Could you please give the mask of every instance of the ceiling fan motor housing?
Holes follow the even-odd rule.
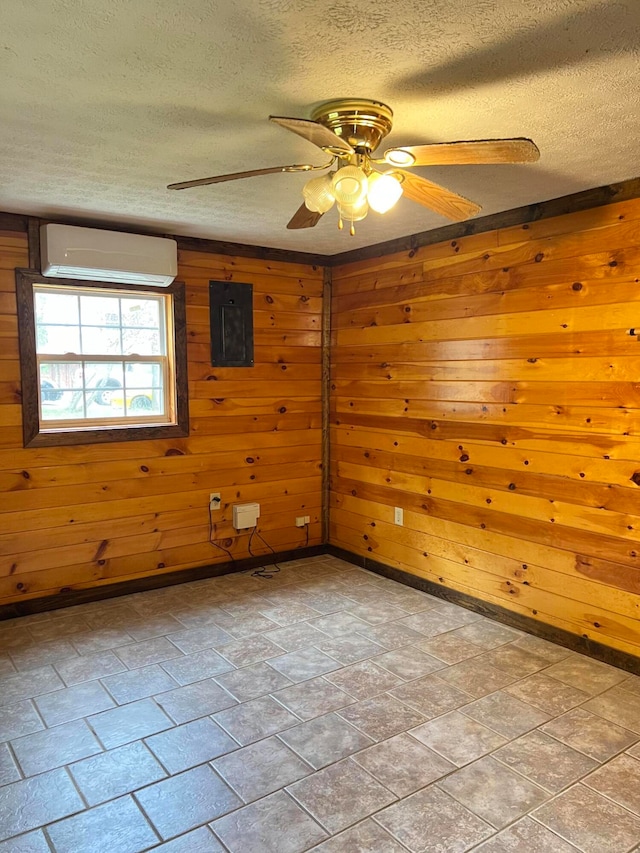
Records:
[[[340,99],[323,103],[312,112],[311,119],[329,128],[339,137],[347,141],[358,154],[369,154],[375,150],[383,139],[392,129],[393,113],[390,107],[381,102],[364,99]]]

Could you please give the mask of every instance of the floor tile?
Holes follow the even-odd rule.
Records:
[[[341,611],[313,619],[309,623],[329,636],[335,638],[342,636],[349,635],[355,632],[362,633],[362,629],[369,627],[368,623],[345,611]]]
[[[152,853],[225,853],[224,849],[208,827],[200,827],[200,828],[179,837],[154,848]]]
[[[407,616],[398,621],[399,623],[411,629],[417,631],[424,638],[434,637],[441,634],[449,632],[466,624],[466,616],[459,614],[439,612],[436,608],[427,611],[423,611],[413,615]]]
[[[492,650],[483,653],[476,661],[485,662],[496,668],[501,670],[516,678],[523,678],[548,667],[548,661],[543,657],[517,646],[513,643],[509,643]],[[549,674],[548,670],[545,674]]]
[[[260,662],[219,676],[215,680],[240,702],[246,701],[281,689],[291,684],[291,680],[264,662]]]
[[[77,657],[78,653],[74,647],[69,641],[61,639],[36,644],[10,650],[10,655],[16,668],[20,671],[28,671],[41,668],[45,665],[68,659]]]
[[[263,635],[256,635],[233,641],[221,647],[220,652],[228,661],[236,667],[241,667],[283,655],[284,649],[272,640]]]
[[[280,791],[217,820],[210,825],[231,853],[298,853],[302,853],[327,837],[327,833],[302,809],[285,793]]]
[[[136,641],[140,641],[166,635],[184,630],[184,626],[174,617],[167,613],[151,616],[139,618],[127,622],[125,626],[126,629]]]
[[[532,731],[494,752],[495,758],[552,793],[557,793],[585,776],[597,767],[597,762],[572,748],[539,731]]]
[[[562,713],[582,703],[589,698],[589,694],[540,673],[537,673],[517,683],[504,688],[506,692],[554,716]]]
[[[41,831],[34,831],[22,836],[13,838],[10,841],[0,842],[0,853],[51,853],[51,849],[44,836]]]
[[[177,684],[158,664],[132,670],[103,678],[101,682],[115,700],[118,706],[176,688]]]
[[[265,634],[263,636],[280,646],[286,651],[293,651],[315,645],[319,645],[330,638],[322,631],[307,623],[298,623],[289,627],[276,629]]]
[[[474,853],[577,853],[577,848],[565,841],[545,827],[529,818],[525,817],[478,847],[474,849]]]
[[[163,840],[172,838],[199,826],[239,807],[243,803],[208,765],[204,765],[156,783],[137,792],[136,798]]]
[[[623,754],[614,758],[605,765],[592,773],[583,780],[583,784],[617,803],[635,814],[640,816],[640,761],[630,755]]]
[[[373,590],[372,595],[372,601],[368,603],[363,603],[350,606],[345,610],[363,621],[373,625],[393,621],[406,616],[406,612],[390,603],[381,603],[379,593]]]
[[[414,646],[410,646],[386,652],[373,658],[373,663],[385,668],[403,680],[412,680],[444,668],[443,662],[437,658],[423,652]]]
[[[563,715],[553,719],[541,727],[542,731],[571,746],[600,762],[604,762],[615,754],[627,748],[637,741],[640,735],[620,727],[609,721],[583,708],[576,708]]]
[[[320,613],[327,615],[344,610],[352,603],[347,597],[339,592],[325,591],[327,592],[307,590],[305,595],[301,596],[301,601]]]
[[[88,718],[88,722],[107,750],[130,742],[172,727],[173,723],[152,699],[145,699],[109,710],[103,712]]]
[[[280,733],[279,738],[316,770],[335,762],[372,744],[372,740],[334,713],[331,713],[314,719]]]
[[[399,622],[371,626],[365,623],[357,629],[358,633],[372,640],[388,650],[396,649],[425,639],[423,634],[404,625]]]
[[[319,612],[306,605],[299,603],[288,603],[288,604],[260,606],[258,609],[261,614],[279,625],[284,627],[319,616]]]
[[[429,675],[403,685],[391,691],[391,695],[421,713],[424,717],[431,718],[464,705],[472,701],[472,696],[453,686],[433,675]]]
[[[526,634],[514,641],[514,645],[521,648],[543,657],[551,664],[557,662],[573,655],[572,651],[556,644],[532,635]]]
[[[549,719],[550,715],[515,697],[502,691],[484,697],[462,708],[460,712],[483,724],[509,739],[514,738],[544,723]]]
[[[344,707],[354,703],[354,698],[321,677],[279,690],[274,693],[274,698],[302,720],[307,720]]]
[[[489,755],[459,770],[436,784],[484,820],[499,829],[504,827],[548,799],[550,795],[541,788],[498,762]]]
[[[51,666],[40,667],[27,672],[21,672],[0,677],[0,706],[12,705],[25,699],[30,699],[42,694],[48,693],[65,687],[63,681]]]
[[[0,743],[0,786],[19,780],[21,776],[7,743]]]
[[[453,711],[421,725],[411,730],[410,734],[424,744],[444,757],[459,768],[496,749],[505,743],[505,738],[476,721],[456,711]]]
[[[232,641],[233,637],[216,625],[212,624],[206,626],[189,628],[179,632],[170,634],[170,641],[180,650],[185,654],[189,655],[202,650],[211,648],[218,649],[222,647],[227,643]],[[180,618],[184,621],[183,617]]]
[[[58,822],[47,828],[48,832],[55,847],[56,853],[86,853],[90,847],[92,853],[138,853],[148,848],[157,841],[157,836],[130,796],[122,798]]]
[[[469,658],[474,657],[482,653],[483,649],[461,637],[457,636],[453,633],[449,633],[418,641],[415,646],[429,655],[437,658],[450,665],[460,662]]]
[[[44,725],[33,704],[29,699],[24,701],[10,706],[0,708],[0,742],[6,741],[44,729]]]
[[[492,649],[507,643],[516,641],[522,636],[519,632],[512,629],[505,625],[489,620],[482,620],[463,627],[455,631],[455,635],[485,649]]]
[[[640,735],[640,704],[635,696],[614,689],[591,699],[583,705],[584,709],[592,712],[614,723]]]
[[[343,665],[347,665],[370,658],[384,651],[383,647],[376,643],[359,634],[345,635],[339,638],[324,642],[316,643],[319,649],[329,655]]]
[[[282,731],[300,723],[298,718],[269,695],[234,706],[213,715],[215,721],[225,729],[239,744],[243,746]]]
[[[84,809],[84,805],[65,769],[56,769],[3,787],[0,798],[0,841],[21,834]]]
[[[42,642],[51,641],[77,634],[86,632],[89,628],[89,624],[85,619],[78,615],[71,615],[67,616],[58,616],[54,618],[32,623],[29,625],[29,631],[34,640],[35,644]],[[61,613],[64,611],[56,611],[56,613]]]
[[[148,640],[123,646],[116,649],[116,654],[129,669],[144,667],[181,656],[182,652],[165,637],[157,637]]]
[[[367,699],[391,689],[403,683],[401,678],[386,669],[378,666],[369,659],[343,668],[336,672],[326,675],[326,679],[358,700]]]
[[[338,714],[344,719],[350,722],[376,742],[383,740],[420,724],[425,720],[423,715],[389,695],[383,695],[359,702],[341,709]]]
[[[416,613],[437,606],[440,600],[420,591],[405,587],[397,586],[393,590],[389,592],[389,596],[392,602],[403,610],[408,613]]]
[[[236,704],[235,699],[217,683],[212,678],[157,695],[156,700],[157,704],[173,719],[176,724],[181,724],[232,706]]]
[[[106,752],[72,765],[69,769],[77,784],[90,806],[94,806],[136,790],[164,778],[166,774],[158,762],[140,740]]]
[[[120,659],[110,651],[104,651],[56,663],[56,668],[66,686],[72,686],[76,684],[123,672],[126,668]]]
[[[553,664],[545,671],[545,675],[555,678],[567,684],[591,695],[600,693],[627,679],[629,673],[592,659],[579,655],[573,655],[560,662]]]
[[[377,811],[395,800],[395,796],[352,760],[348,758],[289,786],[288,791],[325,829],[332,833],[342,830]]]
[[[216,616],[216,624],[233,637],[237,639],[255,634],[262,633],[280,627],[277,623],[270,620],[256,612],[251,614],[236,616],[221,613]]]
[[[307,648],[269,659],[268,664],[290,680],[295,683],[308,680],[340,668],[340,664],[328,655],[315,648]]]
[[[271,737],[223,756],[212,762],[212,765],[227,783],[242,799],[246,803],[259,799],[277,790],[310,774],[313,770],[308,763],[304,761],[276,737]]]
[[[406,848],[393,839],[383,828],[369,818],[356,826],[349,829],[313,848],[313,853],[406,853]]]
[[[404,797],[454,771],[457,767],[407,734],[403,733],[365,749],[353,756],[354,760],[385,786],[399,797]]]
[[[54,726],[114,707],[115,703],[99,682],[93,681],[79,684],[38,697],[34,701],[47,726]]]
[[[640,841],[640,820],[629,812],[582,784],[578,784],[537,809],[532,816],[548,828],[575,846],[584,853],[619,853],[629,850]]]
[[[201,651],[163,662],[162,667],[177,683],[183,686],[233,670],[234,666],[213,649],[206,649]]]
[[[12,741],[11,746],[25,777],[31,776],[56,768],[101,752],[102,748],[94,736],[84,720],[76,720],[53,728],[31,734]]]
[[[375,820],[406,846],[413,853],[463,853],[492,834],[494,829],[447,794],[432,785],[402,800],[376,815]]]
[[[171,775],[209,761],[231,751],[238,749],[238,744],[214,722],[210,718],[206,717],[151,736],[144,741]]]
[[[14,666],[10,658],[7,654],[0,654],[0,676],[4,677],[5,676],[15,674],[17,670]]]
[[[114,628],[104,628],[80,635],[74,635],[71,639],[72,644],[80,655],[85,655],[111,649],[115,649],[135,641],[125,630]]]
[[[478,698],[501,689],[512,683],[516,677],[492,666],[482,657],[478,657],[451,666],[439,672],[437,676],[473,697]]]

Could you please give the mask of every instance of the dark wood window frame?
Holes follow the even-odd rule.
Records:
[[[132,289],[125,285],[109,282],[82,281],[70,279],[48,279],[34,270],[16,269],[16,285],[20,364],[21,370],[24,447],[56,446],[184,437],[189,434],[186,317],[185,285],[181,282],[174,282],[167,288],[136,286],[136,291],[146,291],[164,296],[171,295],[173,304],[173,330],[167,330],[168,336],[173,332],[174,374],[176,393],[175,415],[176,423],[164,425],[139,425],[109,428],[98,427],[51,431],[46,431],[40,421],[39,409],[35,314],[34,309],[33,286],[39,283],[54,283],[61,286],[92,287],[126,292]]]

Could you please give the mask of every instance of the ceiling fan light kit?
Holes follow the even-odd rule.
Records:
[[[364,219],[370,208],[381,215],[391,210],[402,195],[453,221],[461,221],[477,214],[482,208],[473,202],[412,172],[405,172],[405,168],[441,165],[471,165],[536,162],[540,152],[531,140],[524,138],[479,140],[419,145],[387,149],[380,160],[372,156],[392,127],[393,113],[390,107],[378,101],[363,99],[340,99],[323,103],[312,112],[311,119],[270,116],[271,121],[313,143],[332,158],[321,167],[308,164],[272,167],[171,184],[168,188],[176,190],[280,172],[320,171],[330,169],[335,170],[308,181],[302,189],[304,202],[286,226],[290,229],[313,228],[325,213],[336,203],[339,215],[338,228],[342,229],[345,220],[350,222],[350,234],[355,234],[354,222]],[[392,167],[384,172],[379,165]]]

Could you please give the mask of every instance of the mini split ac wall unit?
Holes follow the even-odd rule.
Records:
[[[40,228],[42,267],[42,274],[48,277],[100,281],[137,285],[169,286],[177,274],[177,242],[171,239],[88,228],[51,224],[46,224]]]

